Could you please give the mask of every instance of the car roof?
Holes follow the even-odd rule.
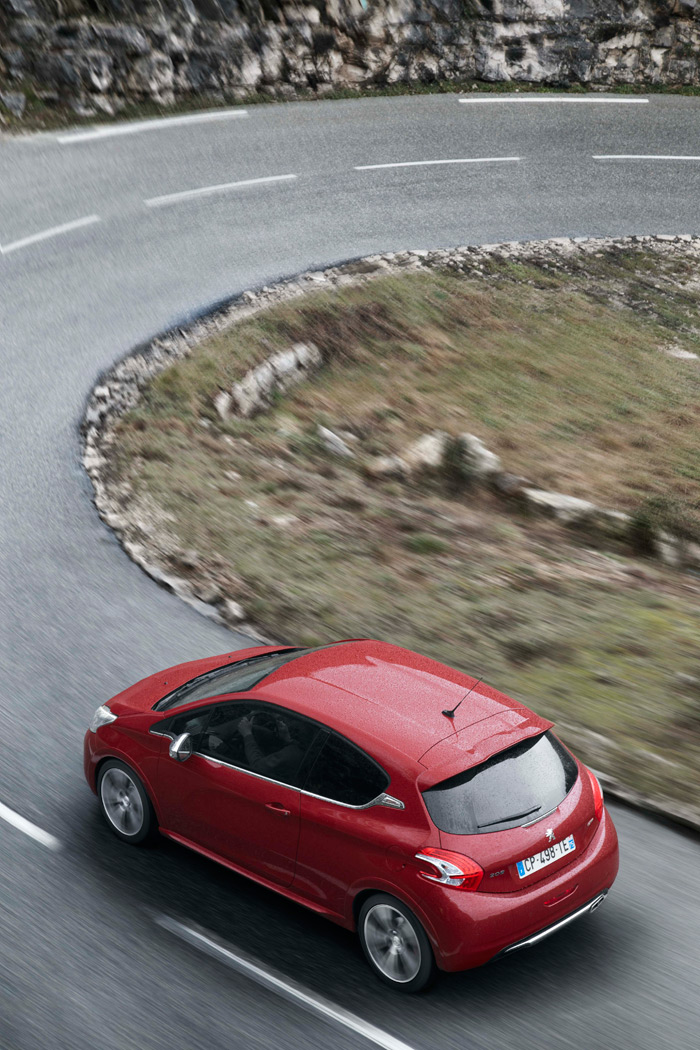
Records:
[[[278,703],[336,729],[379,757],[382,750],[398,751],[426,767],[440,769],[440,780],[454,764],[463,769],[488,756],[483,754],[485,739],[495,738],[490,755],[534,731],[541,732],[552,726],[512,699],[472,677],[439,662],[392,644],[375,640],[364,639],[341,642],[304,653],[267,676],[253,689],[256,696],[271,703]],[[452,709],[463,700],[452,720],[441,712]],[[450,737],[450,747],[435,747]]]

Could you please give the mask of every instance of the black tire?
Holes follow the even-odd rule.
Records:
[[[416,993],[425,990],[435,978],[436,966],[432,947],[423,926],[410,908],[395,897],[385,893],[376,893],[365,900],[360,909],[358,920],[358,933],[365,957],[377,976],[385,983],[397,990],[407,993]]]
[[[146,842],[151,838],[157,826],[155,813],[147,793],[138,775],[125,763],[116,759],[108,759],[99,769],[97,783],[97,792],[103,817],[114,834],[123,841],[133,845],[138,845]]]

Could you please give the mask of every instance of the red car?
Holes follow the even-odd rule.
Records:
[[[619,870],[617,837],[596,777],[563,746],[547,721],[496,690],[436,661],[380,641],[352,640],[312,649],[259,647],[180,665],[145,679],[98,708],[85,738],[85,774],[111,829],[125,842],[140,843],[157,831],[359,933],[365,956],[380,978],[399,989],[417,992],[429,983],[437,969],[458,972],[536,942],[600,905]]]

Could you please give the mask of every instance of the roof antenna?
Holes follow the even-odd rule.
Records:
[[[454,718],[455,713],[461,704],[470,694],[483,679],[483,674],[467,692],[453,709],[446,709],[441,712],[442,714],[450,719]]]

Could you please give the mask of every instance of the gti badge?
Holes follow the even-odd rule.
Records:
[[[547,838],[550,843],[554,841],[556,836],[555,835],[554,830],[550,828],[546,832]]]

